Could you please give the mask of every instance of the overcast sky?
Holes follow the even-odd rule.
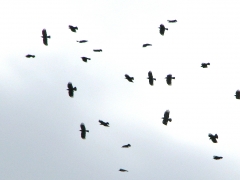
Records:
[[[159,179],[172,180],[201,180],[205,179],[220,180],[238,180],[240,176],[240,147],[239,143],[240,131],[240,101],[235,98],[234,93],[240,88],[239,13],[240,5],[238,1],[196,0],[191,1],[157,0],[128,1],[118,0],[114,1],[102,0],[34,1],[26,0],[20,1],[10,0],[5,2],[0,6],[1,24],[0,82],[1,88],[0,119],[0,179],[7,180],[67,180],[111,180],[133,180]],[[78,88],[73,98],[68,97],[67,86],[68,81]],[[168,108],[172,121],[166,126],[162,124],[162,117]],[[85,140],[81,139],[79,129],[82,122],[89,131]],[[51,37],[46,47],[43,43],[41,36],[44,28]],[[216,145],[209,140],[208,133],[218,134],[219,138]],[[150,70],[156,79],[154,86],[149,85],[147,77]],[[165,78],[169,73],[176,77],[171,86],[167,85]],[[161,37],[158,27],[163,23],[169,30]],[[109,127],[99,126],[98,119],[111,123]],[[134,77],[134,83],[129,82],[124,78],[125,73]],[[69,30],[68,25],[78,26],[78,30],[75,34]],[[209,68],[204,69],[200,67],[203,62],[211,62]],[[92,59],[86,63],[81,60],[82,55]],[[214,155],[223,156],[223,160],[213,160]],[[80,44],[75,41],[88,39],[88,43]],[[143,43],[151,43],[152,47],[142,48]],[[35,59],[26,58],[26,54],[35,54]],[[128,149],[121,148],[121,146],[129,143],[132,147]],[[119,168],[128,169],[127,173],[118,172]],[[166,21],[176,19],[177,23],[171,24]],[[93,49],[102,49],[104,52],[93,52]]]

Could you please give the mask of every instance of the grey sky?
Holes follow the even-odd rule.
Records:
[[[1,24],[2,25],[0,80],[1,89],[0,154],[0,179],[7,180],[53,180],[74,180],[139,179],[194,180],[213,179],[224,180],[228,179],[239,180],[240,154],[239,137],[240,101],[235,99],[234,94],[240,88],[239,37],[240,27],[237,21],[239,17],[239,1],[154,1],[86,1],[15,1],[11,0],[0,6]],[[73,99],[69,97],[66,89],[68,81],[78,88]],[[79,125],[83,122],[89,130],[85,141],[80,138]],[[161,119],[168,108],[173,122],[164,127]],[[50,38],[48,47],[42,44],[41,32],[45,27]],[[218,144],[214,144],[208,139],[208,133],[219,134]],[[153,75],[156,79],[154,86],[150,86],[147,79],[148,71],[152,71]],[[164,78],[170,73],[176,78],[169,87]],[[158,27],[163,23],[169,30],[161,37]],[[98,119],[111,123],[109,129],[99,125]],[[68,25],[79,26],[76,34],[68,29]],[[202,62],[211,62],[210,68],[204,69],[200,67]],[[130,84],[123,75],[128,74],[136,79]],[[222,160],[216,161],[212,159],[214,155],[224,156]],[[37,55],[34,59],[25,58],[26,53]],[[82,55],[92,59],[86,63],[81,60]],[[133,147],[122,150],[121,146],[129,143]],[[168,23],[167,19],[177,19],[178,23],[172,24]],[[143,43],[151,43],[152,47],[142,48]],[[119,168],[128,169],[128,173],[119,172]],[[76,40],[89,40],[83,44],[77,43]],[[100,53],[93,52],[93,49],[103,49]]]

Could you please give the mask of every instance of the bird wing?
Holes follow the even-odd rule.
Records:
[[[164,114],[164,119],[168,119],[169,117],[170,111],[168,110],[166,110]]]
[[[81,123],[80,127],[82,131],[86,131],[86,129],[84,123]]]
[[[69,89],[73,89],[73,86],[71,82],[69,82],[67,86],[68,86]]]
[[[47,37],[47,34],[46,29],[43,29],[42,32],[43,37]]]
[[[81,131],[81,138],[84,139],[86,138],[86,131]]]
[[[148,73],[149,78],[153,78],[152,72],[150,70]]]
[[[211,139],[213,136],[210,132],[208,135]]]
[[[105,123],[101,120],[99,120],[99,123],[101,124]]]
[[[69,91],[69,96],[72,97],[74,96],[74,94],[73,90],[70,90],[69,88],[68,93]]]
[[[163,119],[162,123],[165,125],[167,125],[168,121],[167,119]]]
[[[43,38],[43,42],[47,47],[48,43],[48,39],[47,38]]]
[[[166,81],[168,85],[171,85],[172,81],[172,78],[169,76],[167,76]]]
[[[126,79],[130,79],[130,76],[127,74],[125,74]]]

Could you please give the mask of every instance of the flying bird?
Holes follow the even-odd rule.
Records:
[[[74,88],[71,82],[69,82],[67,86],[68,86],[68,89],[67,89],[70,97],[73,97],[74,95],[74,91],[77,91],[77,89],[75,86]]]
[[[236,93],[237,94],[233,96],[236,96],[236,99],[240,99],[240,90],[237,90]]]
[[[176,23],[178,21],[176,20],[166,20],[170,23]]]
[[[167,31],[168,29],[169,28],[165,28],[165,27],[162,23],[159,28],[159,31],[161,35],[164,35],[166,29]]]
[[[213,156],[213,159],[218,160],[222,159],[224,157],[218,156]]]
[[[129,144],[125,145],[123,145],[122,148],[128,148],[132,146]]]
[[[131,77],[127,74],[125,74],[125,78],[130,82],[133,82],[134,78],[135,77]]]
[[[95,49],[92,51],[97,52],[102,52],[102,49]]]
[[[119,171],[124,172],[129,172],[127,170],[123,169],[119,169]]]
[[[92,60],[89,58],[85,57],[81,57],[84,62],[87,62],[87,60]]]
[[[51,38],[51,36],[47,36],[47,34],[46,29],[43,29],[42,32],[42,36],[41,37],[43,38],[43,42],[47,47],[48,45],[48,38]]]
[[[168,76],[167,74],[166,81],[168,85],[172,85],[172,79],[174,79],[176,78],[171,76],[173,75],[169,74]]]
[[[173,119],[169,118],[170,111],[168,110],[166,110],[164,114],[164,117],[161,119],[163,119],[162,123],[165,125],[167,125],[168,121],[171,122],[172,120]]]
[[[89,41],[85,40],[79,40],[81,41],[76,41],[80,43],[85,43]]]
[[[210,65],[210,63],[203,63],[202,62],[201,67],[206,68],[208,68],[208,65]]]
[[[212,141],[213,143],[217,143],[218,135],[217,134],[213,135],[212,135],[210,132],[209,135],[208,135]]]
[[[100,125],[102,125],[108,127],[109,127],[109,123],[107,122],[105,122],[101,120],[99,120]]]
[[[75,31],[79,29],[78,28],[77,26],[75,27],[71,25],[69,25],[69,29],[73,32],[77,32]]]
[[[84,139],[86,138],[86,132],[89,132],[89,130],[86,130],[84,123],[81,123],[80,126],[81,130],[78,131],[81,131],[81,138]]]
[[[26,57],[29,58],[35,58],[35,55],[27,54]]]
[[[153,86],[154,80],[156,80],[156,78],[153,78],[152,72],[150,70],[148,73],[148,78],[146,79],[149,79],[149,84]]]
[[[143,47],[152,46],[152,44],[150,44],[146,43],[148,44],[143,44]]]

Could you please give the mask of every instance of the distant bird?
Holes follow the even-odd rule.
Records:
[[[95,49],[92,51],[97,52],[102,52],[102,49]]]
[[[212,135],[210,132],[209,135],[208,135],[212,141],[213,143],[217,143],[218,135],[217,134],[213,135]]]
[[[25,56],[28,58],[32,58],[30,57],[35,58],[35,55],[33,55],[29,54]]]
[[[169,28],[165,28],[165,27],[162,23],[159,28],[160,30],[159,31],[161,35],[164,35],[166,29],[167,31],[168,29]]]
[[[163,119],[162,123],[165,125],[167,125],[168,121],[171,122],[172,120],[173,119],[169,118],[170,111],[168,110],[166,110],[164,114],[164,117],[161,119]]]
[[[153,86],[154,82],[155,79],[156,81],[155,77],[154,79],[151,71],[149,71],[148,74],[148,78],[146,79],[149,79],[149,84]]]
[[[218,160],[222,159],[224,157],[218,156],[213,156],[213,159]]]
[[[237,94],[233,96],[236,96],[236,99],[240,99],[240,90],[237,90],[236,93]]]
[[[166,81],[168,85],[171,85],[172,83],[172,79],[174,79],[176,78],[171,76],[173,75],[170,74],[168,76],[167,74]]]
[[[119,169],[119,171],[124,172],[129,172],[127,170],[123,169]]]
[[[177,20],[166,20],[170,23],[174,23],[178,21]]]
[[[89,41],[85,40],[79,40],[81,41],[76,41],[80,43],[85,43]]]
[[[135,77],[131,77],[127,74],[125,74],[125,78],[130,82],[133,82],[134,78]]]
[[[48,45],[48,38],[51,38],[51,36],[47,36],[47,34],[46,29],[43,29],[42,32],[42,36],[41,37],[43,38],[43,42],[47,47]]]
[[[210,63],[203,63],[202,62],[201,67],[206,68],[208,68],[208,65],[210,65]]]
[[[69,25],[69,29],[73,32],[77,32],[75,31],[79,29],[78,28],[77,26],[75,27],[71,25]]]
[[[92,60],[89,58],[85,57],[81,57],[84,62],[87,62],[87,60]]]
[[[129,144],[125,145],[123,145],[122,148],[128,148],[132,146]]]
[[[105,122],[101,120],[99,120],[100,125],[102,125],[108,127],[109,127],[109,123],[107,122]]]
[[[148,44],[143,44],[143,47],[152,46],[152,44],[150,44],[146,43]]]
[[[74,88],[71,82],[69,82],[67,86],[68,86],[68,89],[67,89],[70,97],[73,97],[74,95],[74,91],[77,91],[77,89],[75,86]]]
[[[89,130],[86,130],[84,123],[81,123],[80,126],[81,130],[78,131],[81,131],[81,138],[84,139],[86,138],[86,132],[89,132]]]

